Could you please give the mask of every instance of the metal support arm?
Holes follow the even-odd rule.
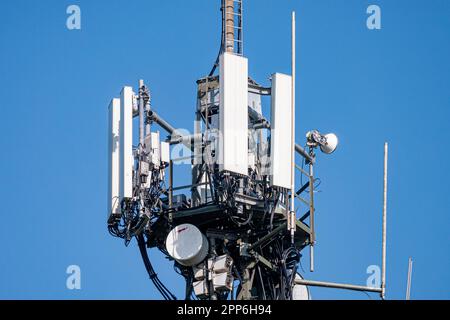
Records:
[[[326,282],[309,280],[299,279],[295,279],[295,284],[310,286],[324,287],[328,288],[343,289],[357,291],[374,292],[381,293],[382,289],[380,288],[371,287],[355,285]]]
[[[295,151],[307,160],[313,164],[315,163],[315,157],[311,157],[307,151],[302,147],[298,144],[296,144],[295,147]]]

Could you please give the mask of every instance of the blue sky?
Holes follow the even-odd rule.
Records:
[[[187,6],[186,1],[101,0],[65,1],[3,0],[0,12],[0,151],[0,212],[2,219],[0,271],[0,299],[160,299],[147,276],[134,241],[127,249],[120,240],[111,237],[106,229],[107,147],[107,107],[110,99],[118,95],[122,85],[136,85],[141,77],[152,89],[154,109],[178,127],[192,129],[196,92],[195,80],[208,73],[217,54],[219,42],[219,1],[197,0]],[[305,132],[313,128],[337,133],[340,139],[339,150],[330,156],[319,154],[316,172],[322,181],[316,200],[317,216],[316,272],[304,274],[308,279],[366,284],[366,267],[381,263],[381,226],[383,142],[390,142],[388,224],[387,299],[404,299],[408,257],[414,258],[412,299],[450,299],[450,210],[448,191],[450,153],[446,143],[450,137],[450,2],[446,0],[257,0],[247,0],[245,4],[245,54],[249,59],[249,70],[254,80],[267,85],[271,72],[290,73],[290,12],[297,11],[297,141],[303,142]],[[158,252],[151,251],[150,255],[161,278],[173,291],[182,296],[183,282]],[[311,292],[316,299],[368,299],[363,293],[314,288]],[[82,13],[82,30],[70,32],[66,27],[66,7],[72,4],[80,5]],[[66,267],[73,264],[81,266],[81,290],[67,290],[66,285]],[[382,12],[382,30],[368,30],[366,9],[371,4],[379,5]],[[307,270],[308,260],[306,256],[302,263]]]

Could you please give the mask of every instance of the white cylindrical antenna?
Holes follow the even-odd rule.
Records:
[[[411,290],[411,285],[412,273],[413,261],[411,257],[410,256],[408,263],[408,270],[407,285],[406,296],[406,300],[410,300]]]
[[[295,10],[292,13],[292,38],[291,49],[292,67],[291,104],[291,186],[290,217],[288,217],[289,221],[288,225],[290,229],[292,240],[294,243],[294,236],[296,227],[295,206],[294,198],[295,194],[295,102],[296,94],[295,96],[296,73],[296,27]]]
[[[386,278],[386,240],[387,218],[387,188],[388,176],[387,178],[388,170],[388,144],[389,143],[385,142],[384,149],[384,177],[383,200],[383,204],[382,227],[382,261],[381,288],[382,290],[381,295],[382,300],[385,298]]]

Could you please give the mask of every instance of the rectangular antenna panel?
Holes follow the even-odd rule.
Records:
[[[161,162],[165,163],[169,163],[170,161],[170,144],[166,142],[161,142],[160,149],[161,147]]]
[[[108,109],[109,113],[108,134],[108,197],[108,218],[112,215],[120,215],[119,185],[120,169],[119,170],[120,162],[120,154],[119,150],[120,136],[120,99],[114,98],[111,102]]]
[[[159,131],[155,132],[151,132],[150,134],[151,158],[151,162],[158,168],[159,168],[160,162],[160,150],[160,136]]]
[[[133,172],[134,164],[132,144],[133,139],[132,134],[133,106],[133,91],[131,87],[124,87],[121,93],[120,124],[120,199],[128,198],[132,198],[132,190]]]
[[[270,179],[271,185],[288,189],[291,189],[291,160],[292,150],[291,127],[291,118],[296,116],[291,112],[292,94],[292,77],[284,74],[277,73],[272,76],[272,91],[271,114],[271,125],[270,158],[271,162],[270,171]],[[295,127],[292,129],[295,131]]]
[[[220,97],[219,112],[220,133],[219,142],[219,153],[218,158],[220,171],[227,171],[243,175],[248,175],[248,72],[248,62],[246,58],[229,53],[223,53],[220,58],[220,72],[219,76],[220,86],[219,93]]]

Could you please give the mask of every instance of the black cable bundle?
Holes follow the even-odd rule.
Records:
[[[284,290],[282,294],[284,295],[284,299],[288,300],[292,300],[292,289],[294,284],[297,268],[298,263],[300,259],[300,256],[295,247],[291,246],[283,252],[282,259],[282,279],[283,283],[282,286]]]
[[[165,300],[178,300],[162,282],[161,282],[153,268],[148,255],[146,245],[145,239],[143,234],[136,237],[142,258],[146,269],[148,273],[151,280],[157,289],[161,294]]]

